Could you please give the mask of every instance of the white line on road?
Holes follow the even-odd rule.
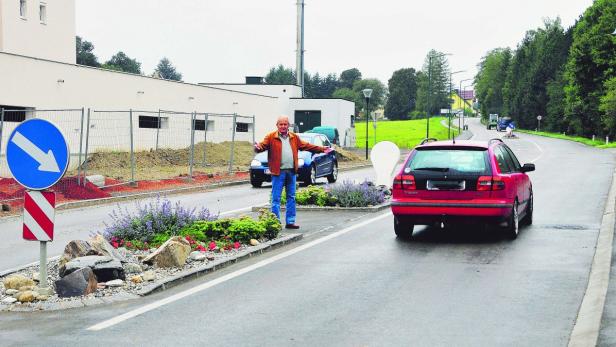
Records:
[[[220,216],[222,216],[236,213],[241,212],[250,211],[252,207],[247,207],[243,208],[227,211],[219,213]]]
[[[295,248],[241,269],[195,287],[141,307],[125,313],[89,327],[85,330],[93,331],[97,331],[108,328],[147,312],[158,308],[217,285],[280,260],[310,248],[359,228],[367,225],[384,218],[391,216],[391,212],[389,212],[359,223],[346,228]]]

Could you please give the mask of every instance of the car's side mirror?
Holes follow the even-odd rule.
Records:
[[[526,163],[522,166],[521,171],[522,172],[526,172],[535,171],[535,165],[531,163]]]

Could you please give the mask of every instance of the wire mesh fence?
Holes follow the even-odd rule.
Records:
[[[229,176],[246,169],[252,156],[252,146],[255,136],[255,116],[200,112],[181,112],[166,110],[149,111],[145,110],[94,110],[86,109],[46,110],[23,110],[0,110],[0,203],[4,204],[22,200],[24,188],[12,179],[6,160],[6,146],[11,133],[22,121],[33,118],[47,119],[57,125],[67,140],[71,155],[70,165],[66,177],[51,188],[75,199],[84,199],[109,196],[140,190],[161,190],[170,185],[189,185],[219,176]],[[97,191],[96,194],[86,194],[87,191]]]

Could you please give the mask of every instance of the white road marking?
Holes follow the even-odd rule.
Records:
[[[222,216],[236,213],[241,212],[250,211],[252,207],[248,206],[250,207],[246,207],[238,209],[227,211],[219,213],[220,216]]]
[[[359,223],[292,249],[236,271],[207,282],[200,285],[157,301],[88,327],[86,330],[93,331],[97,331],[108,328],[145,313],[207,289],[222,283],[280,260],[347,233],[351,231],[372,223],[381,219],[391,216],[391,211],[381,215]]]

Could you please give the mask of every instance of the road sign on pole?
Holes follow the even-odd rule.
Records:
[[[8,139],[6,154],[9,170],[17,182],[30,190],[25,192],[24,203],[23,228],[23,239],[40,242],[40,264],[38,292],[42,294],[51,294],[52,290],[47,283],[47,252],[46,243],[53,240],[55,205],[55,193],[51,191],[42,191],[52,186],[62,178],[68,167],[70,155],[66,140],[60,130],[52,123],[46,120],[36,118],[24,121],[15,128]]]
[[[53,185],[64,175],[69,163],[69,150],[66,140],[58,128],[51,122],[41,119],[28,119],[15,128],[9,137],[6,152],[8,166],[11,173],[17,182],[29,189],[36,190],[46,189]]]

